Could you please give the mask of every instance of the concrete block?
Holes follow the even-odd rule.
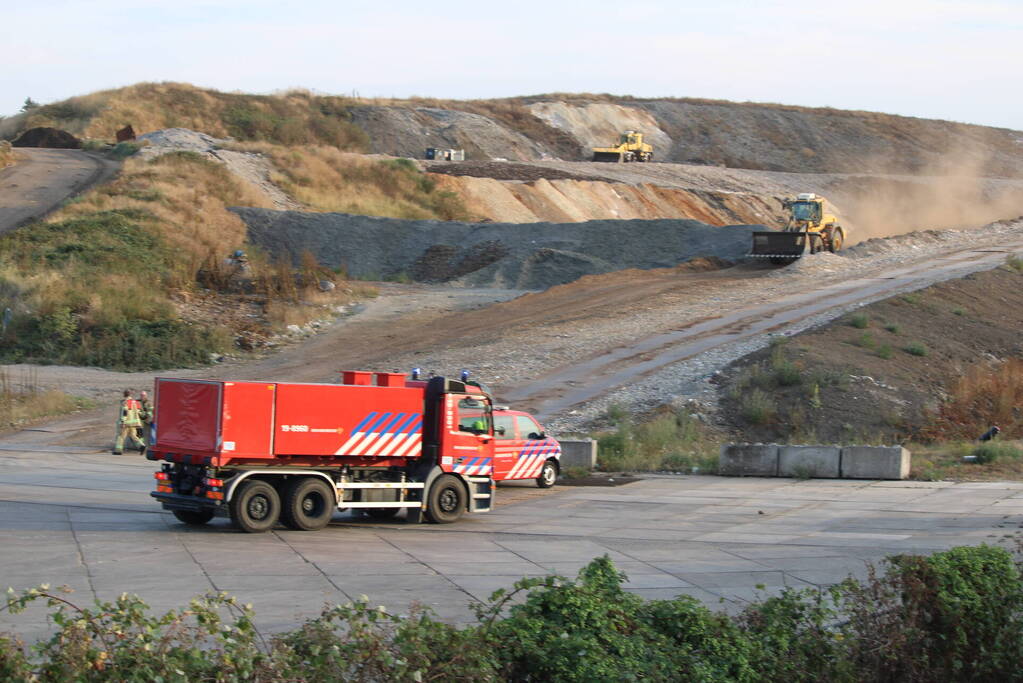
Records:
[[[780,446],[778,458],[778,475],[784,477],[834,478],[838,478],[840,474],[840,466],[841,448],[837,446],[798,445],[796,446]]]
[[[583,467],[589,470],[595,469],[597,465],[597,443],[594,439],[572,440],[559,440],[562,451],[560,461],[562,470],[571,467]]]
[[[857,479],[882,479],[899,480],[908,478],[910,470],[911,454],[908,450],[900,446],[887,447],[861,446],[847,446],[842,448],[841,461],[841,477]]]
[[[778,455],[779,447],[775,444],[725,444],[721,446],[718,473],[724,476],[759,476],[770,477],[777,476],[778,470]]]

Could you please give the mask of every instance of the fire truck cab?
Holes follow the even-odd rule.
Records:
[[[152,495],[185,524],[204,524],[217,516],[228,516],[236,527],[248,532],[267,531],[279,522],[296,530],[314,530],[327,526],[337,509],[358,509],[376,518],[392,517],[405,508],[408,522],[454,523],[464,513],[492,510],[496,480],[534,479],[541,488],[554,485],[558,472],[561,447],[529,414],[495,407],[487,391],[478,384],[436,376],[428,380],[409,379],[402,373],[343,372],[343,384],[312,384],[156,379],[156,440],[146,456],[162,463]]]

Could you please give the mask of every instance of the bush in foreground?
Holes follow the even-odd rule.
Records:
[[[8,608],[17,613],[36,600],[49,603],[57,633],[28,651],[12,637],[0,637],[0,679],[15,681],[151,681],[318,681],[535,680],[560,681],[629,680],[680,681],[854,681],[1023,680],[1017,657],[1023,649],[1023,580],[1011,554],[1000,547],[959,547],[929,557],[899,556],[886,559],[883,575],[872,571],[866,583],[850,579],[826,592],[788,591],[752,604],[736,617],[711,611],[691,597],[647,601],[622,589],[624,577],[606,557],[595,559],[572,581],[553,576],[520,580],[511,591],[499,590],[487,602],[475,605],[477,624],[461,628],[438,622],[427,609],[413,608],[407,616],[395,616],[362,601],[328,609],[296,630],[266,640],[254,629],[252,609],[221,593],[194,600],[188,608],[153,617],[138,598],[123,595],[115,601],[81,609],[45,586],[8,597]]]

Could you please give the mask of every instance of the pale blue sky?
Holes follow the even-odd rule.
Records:
[[[808,2],[755,0],[591,2],[518,0],[501,4],[462,0],[377,1],[147,0],[36,1],[0,0],[0,114],[15,114],[27,95],[43,103],[140,81],[183,81],[228,91],[267,92],[298,86],[329,93],[403,97],[413,95],[452,98],[494,97],[555,92],[607,92],[652,97],[685,96],[870,110],[1023,129],[1023,94],[1018,73],[1023,64],[1023,0],[860,0]]]

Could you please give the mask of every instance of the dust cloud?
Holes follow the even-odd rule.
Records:
[[[938,165],[922,169],[916,175],[847,177],[836,181],[828,193],[840,211],[840,218],[849,228],[849,243],[931,229],[967,229],[978,228],[997,220],[1012,219],[1023,215],[1023,180],[983,177],[986,160],[967,153],[946,155]]]

